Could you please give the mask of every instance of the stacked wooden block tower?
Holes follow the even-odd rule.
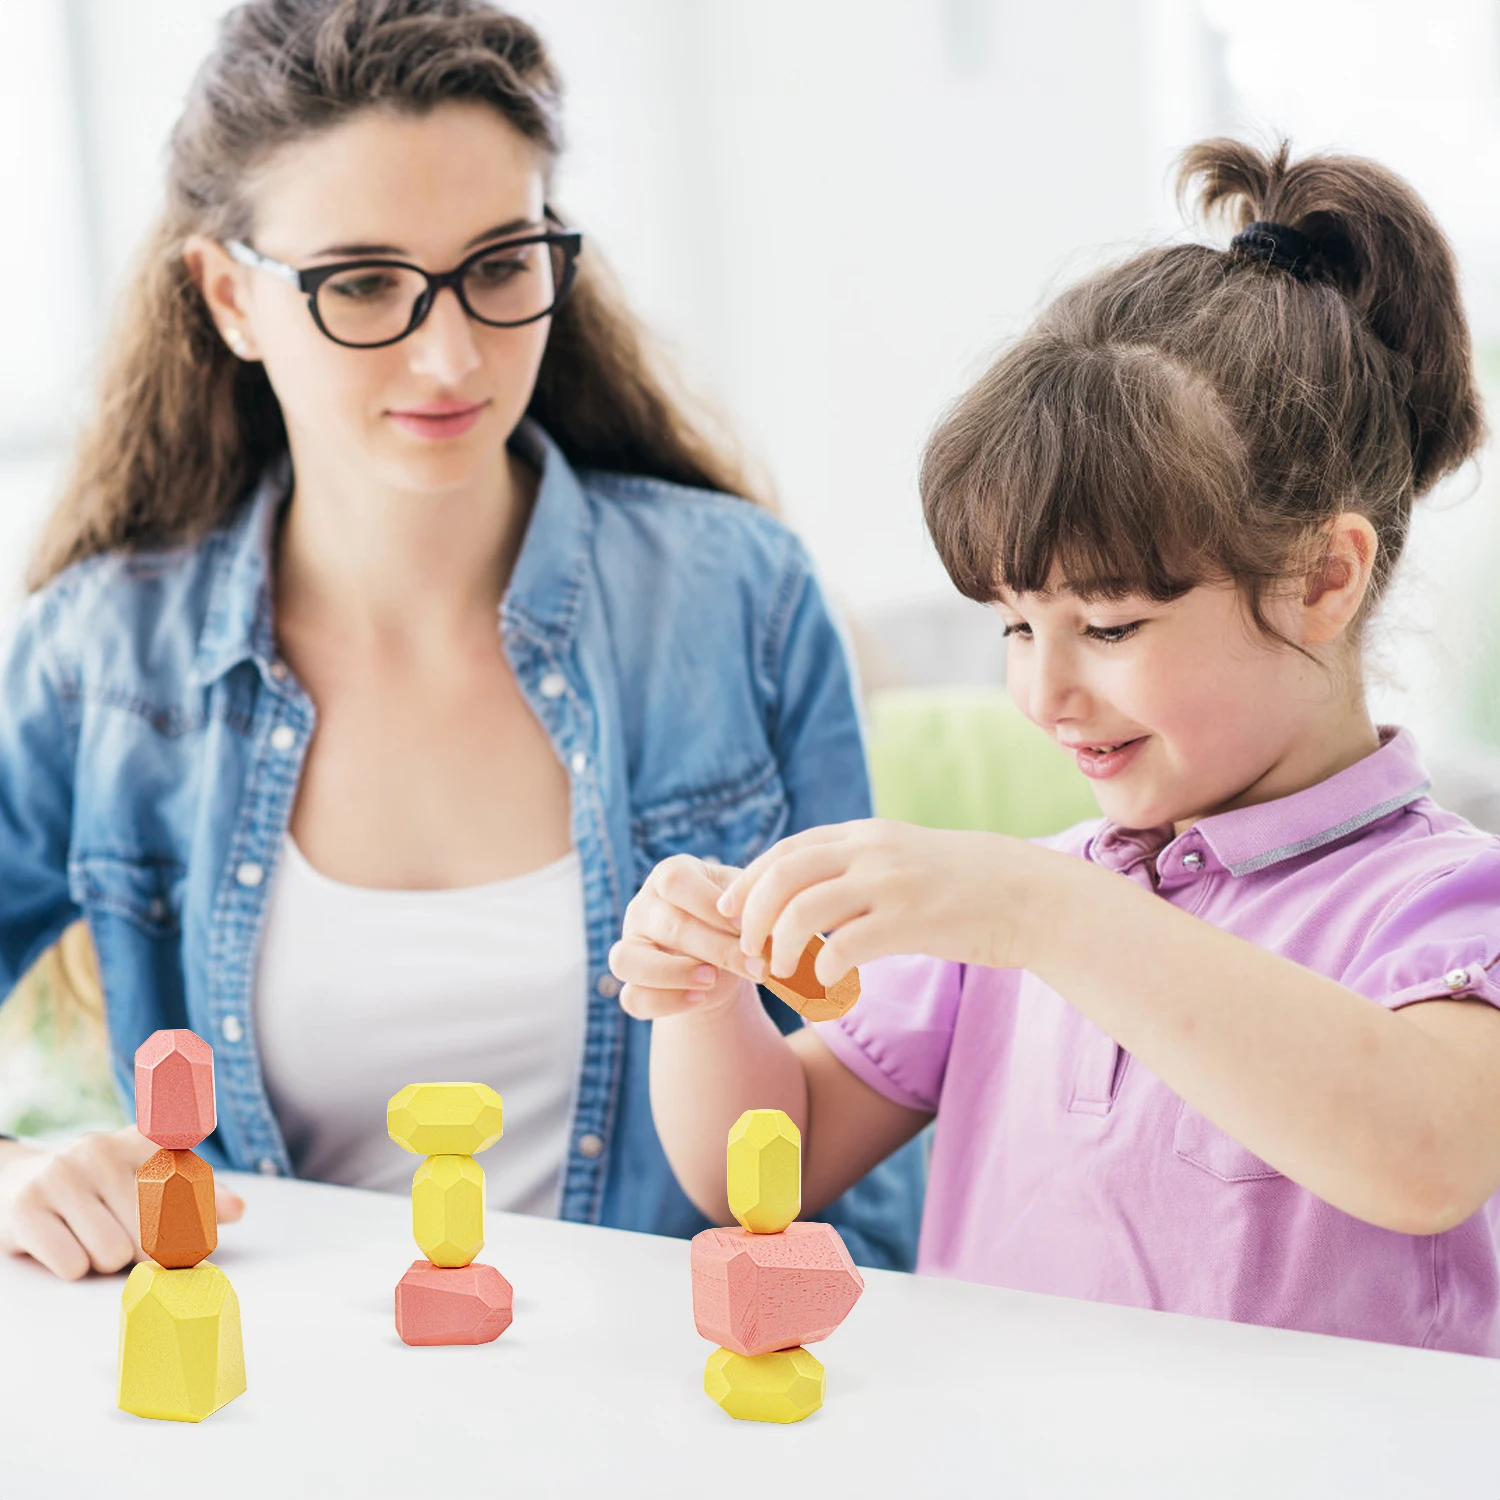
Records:
[[[120,1408],[141,1417],[198,1422],[246,1390],[238,1299],[225,1274],[206,1260],[218,1245],[213,1169],[192,1150],[216,1128],[212,1048],[192,1031],[179,1029],[157,1031],[138,1049],[134,1063],[138,1129],[159,1148],[137,1172],[141,1246],[152,1260],[138,1264],[127,1279],[122,1298],[118,1399]]]
[[[742,1228],[710,1228],[694,1238],[691,1249],[694,1314],[699,1334],[719,1345],[707,1360],[704,1389],[732,1418],[787,1423],[801,1420],[823,1405],[825,1368],[804,1346],[827,1338],[841,1323],[863,1291],[864,1282],[835,1228],[825,1223],[795,1222],[801,1206],[801,1142],[796,1124],[780,1110],[751,1110],[742,1115],[729,1132],[727,1160],[728,1204]]]
[[[502,1136],[502,1099],[492,1088],[480,1083],[425,1083],[405,1086],[388,1102],[388,1134],[406,1150],[427,1158],[415,1172],[412,1189],[413,1233],[425,1259],[414,1261],[395,1290],[395,1322],[400,1339],[411,1345],[481,1344],[495,1340],[512,1322],[513,1287],[494,1266],[474,1260],[484,1244],[484,1170],[473,1158]]]

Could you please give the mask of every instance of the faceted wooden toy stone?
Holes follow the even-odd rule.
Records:
[[[477,1344],[493,1341],[512,1324],[513,1294],[511,1285],[494,1266],[478,1262],[458,1269],[445,1269],[419,1259],[413,1263],[398,1284],[395,1293],[395,1318],[398,1334],[406,1344],[419,1346]]]
[[[165,1268],[189,1268],[206,1259],[217,1247],[217,1226],[212,1167],[190,1150],[162,1150],[154,1154],[137,1172],[141,1246],[148,1256]]]
[[[122,1298],[118,1399],[119,1408],[144,1418],[199,1422],[246,1390],[238,1299],[225,1274],[208,1262],[189,1269],[165,1269],[148,1261],[136,1265],[126,1282]]]
[[[802,1420],[822,1406],[825,1392],[825,1371],[821,1363],[809,1351],[799,1348],[747,1357],[721,1347],[710,1354],[705,1369],[704,1391],[733,1418],[764,1422],[790,1423]]]
[[[477,1155],[501,1138],[503,1114],[501,1097],[488,1085],[477,1083],[429,1083],[407,1085],[388,1102],[388,1134],[405,1149],[418,1155]]]
[[[833,985],[825,987],[815,975],[815,962],[824,945],[823,937],[815,935],[805,949],[793,974],[785,979],[768,976],[760,981],[766,988],[810,1022],[836,1019],[847,1013],[860,997],[859,970],[853,968]],[[763,953],[768,965],[772,954],[769,941]]]
[[[202,1142],[215,1129],[216,1119],[212,1049],[191,1030],[158,1030],[142,1044],[135,1055],[136,1123],[141,1133],[159,1147],[172,1150],[190,1150]]]
[[[778,1234],[796,1219],[801,1207],[800,1130],[782,1110],[746,1110],[729,1130],[727,1154],[727,1197],[732,1214],[746,1230],[760,1234]]]
[[[829,1224],[796,1222],[780,1234],[761,1235],[734,1228],[705,1230],[691,1244],[694,1317],[700,1335],[736,1353],[751,1357],[827,1339],[843,1321],[863,1291],[864,1281],[836,1230]]]
[[[434,1155],[425,1160],[414,1174],[412,1192],[413,1233],[418,1245],[428,1260],[439,1267],[460,1268],[472,1262],[484,1245],[484,1169],[468,1155]]]

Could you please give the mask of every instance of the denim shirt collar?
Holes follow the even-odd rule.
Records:
[[[592,518],[580,480],[551,438],[533,420],[525,419],[511,439],[511,447],[538,470],[540,479],[535,506],[501,611],[503,623],[562,644],[574,634],[585,587]],[[206,686],[244,661],[254,661],[264,677],[270,674],[277,656],[272,601],[272,563],[277,525],[291,491],[292,472],[289,454],[283,454],[263,474],[237,518],[220,535],[206,614],[193,667],[194,681]]]

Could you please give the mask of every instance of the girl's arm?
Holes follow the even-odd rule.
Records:
[[[849,967],[889,953],[916,952],[971,964],[1028,969],[1111,1036],[1193,1107],[1288,1177],[1349,1214],[1401,1233],[1438,1233],[1473,1214],[1500,1187],[1500,1018],[1488,1004],[1440,999],[1391,1011],[1347,987],[1192,917],[1128,880],[1073,857],[1000,835],[953,833],[871,821],[812,831],[779,844],[742,873],[720,899],[720,915],[740,921],[742,950],[759,952],[771,937],[773,973],[789,974],[812,932],[833,932],[818,960],[818,977],[830,983]]]
[[[683,1189],[709,1220],[730,1223],[725,1184],[727,1132],[747,1108],[777,1108],[788,1114],[802,1131],[803,1213],[817,1213],[918,1132],[931,1116],[890,1102],[844,1067],[808,1027],[784,1037],[761,1003],[752,978],[764,977],[764,962],[742,955],[734,927],[717,914],[714,904],[735,872],[679,855],[659,865],[628,909],[622,939],[610,953],[611,970],[626,983],[619,1000],[630,1015],[652,1019],[651,1086],[653,1116],[668,1159]]]

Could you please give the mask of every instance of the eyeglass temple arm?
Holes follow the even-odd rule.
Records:
[[[242,241],[232,240],[225,243],[225,248],[232,258],[248,267],[262,270],[300,287],[300,272],[294,267],[261,254]]]

